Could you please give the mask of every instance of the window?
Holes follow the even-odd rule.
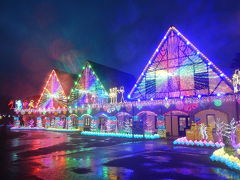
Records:
[[[86,117],[84,123],[85,121],[85,126],[90,126],[91,120],[91,118],[90,117]]]
[[[208,89],[209,87],[209,83],[208,72],[203,72],[199,73],[195,73],[194,75],[195,89],[197,90],[204,89]]]
[[[207,114],[207,125],[210,126],[215,127],[215,117],[216,119],[215,114]]]
[[[146,80],[145,86],[146,92],[146,94],[154,94],[156,91],[156,80],[154,79],[150,80]]]

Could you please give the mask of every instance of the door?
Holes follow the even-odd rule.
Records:
[[[178,135],[181,136],[186,136],[186,129],[189,129],[190,127],[190,122],[189,124],[190,119],[189,116],[178,116]]]
[[[90,131],[91,129],[91,117],[89,116],[85,116],[84,119],[84,131]]]

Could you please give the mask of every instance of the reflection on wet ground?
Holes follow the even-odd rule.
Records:
[[[133,141],[129,139],[110,138],[82,136],[77,133],[52,132],[36,130],[22,131],[24,135],[9,139],[5,144],[0,156],[1,164],[1,175],[6,179],[85,179],[109,179],[113,180],[118,179],[186,179],[240,179],[239,174],[220,165],[213,164],[208,158],[214,149],[172,146],[171,141],[161,140]]]

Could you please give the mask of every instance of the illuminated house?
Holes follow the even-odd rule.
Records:
[[[133,83],[134,83],[135,79],[132,75],[123,72],[103,65],[91,61],[87,61],[83,67],[82,72],[78,75],[78,79],[74,82],[74,86],[71,90],[71,92],[69,98],[69,105],[74,106],[72,107],[90,104],[101,104],[108,103],[109,95],[109,89],[113,87],[119,87],[124,86],[126,92],[129,92]]]
[[[236,118],[236,113],[235,98],[233,95],[233,89],[231,81],[220,69],[203,54],[187,39],[174,27],[170,27],[138,79],[130,93],[129,98],[140,101],[158,101],[162,105],[155,108],[155,112],[158,111],[164,116],[166,125],[167,132],[171,135],[184,135],[186,130],[190,127],[192,121],[198,120],[208,125],[212,123],[214,124],[217,118],[227,121],[230,118]]]
[[[52,72],[35,109],[16,109],[16,113],[26,114],[51,121],[43,126],[49,127],[62,128],[68,129],[72,127],[86,131],[102,132],[144,134],[154,134],[158,133],[161,136],[169,135],[174,136],[184,136],[186,132],[190,127],[193,122],[201,122],[214,127],[217,119],[227,122],[233,118],[238,119],[238,94],[234,94],[231,80],[174,27],[170,27],[155,51],[134,85],[134,78],[129,74],[89,61],[83,67],[77,78],[70,78],[72,81],[63,80],[55,71]],[[51,123],[52,119],[57,119],[57,123]],[[68,87],[66,91],[64,86]]]

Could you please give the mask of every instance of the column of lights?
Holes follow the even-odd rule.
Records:
[[[34,107],[37,108],[39,107],[39,104],[42,99],[42,97],[44,93],[46,90],[46,88],[49,82],[53,75],[55,76],[58,83],[59,83],[60,87],[62,90],[64,95],[64,99],[66,99],[66,97],[67,97],[65,92],[61,84],[61,82],[60,82],[58,77],[55,71],[56,70],[52,70],[52,72],[51,72],[47,81],[45,85],[38,101],[36,106]]]
[[[142,76],[144,76],[144,75],[148,69],[152,62],[152,61],[156,55],[159,51],[159,49],[167,38],[167,37],[172,30],[176,32],[178,36],[182,37],[188,45],[192,46],[192,47],[197,53],[197,55],[200,55],[208,61],[208,65],[210,66],[210,65],[214,67],[219,73],[220,71],[220,76],[225,78],[230,84],[232,83],[231,79],[227,76],[214,64],[213,64],[211,60],[210,60],[190,42],[189,42],[187,38],[183,35],[173,26],[171,26],[168,30],[164,36],[164,37],[159,44],[157,48],[154,52],[144,69],[140,75],[134,86],[128,95],[129,100],[130,99],[133,92],[139,83],[140,80],[142,80]]]

